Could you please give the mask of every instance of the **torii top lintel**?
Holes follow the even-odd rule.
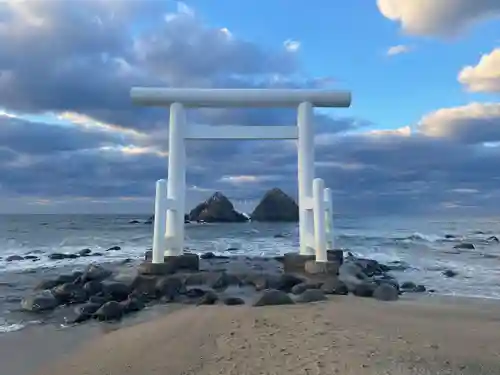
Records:
[[[174,88],[136,87],[131,89],[130,93],[132,100],[135,104],[146,106],[167,106],[176,102],[181,103],[187,107],[295,107],[304,102],[308,102],[315,107],[349,107],[351,103],[351,93],[347,91],[315,90],[299,89],[196,89]]]

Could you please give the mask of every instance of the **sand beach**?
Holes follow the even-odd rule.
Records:
[[[108,333],[97,334],[69,353],[62,353],[60,358],[47,360],[42,369],[33,371],[32,375],[79,375],[194,374],[198,375],[227,374],[395,374],[399,375],[414,374],[500,374],[500,305],[495,301],[428,297],[390,302],[347,296],[332,296],[328,301],[302,305],[254,307],[244,306],[209,306],[187,307],[156,319]],[[1,342],[3,354],[6,342]]]

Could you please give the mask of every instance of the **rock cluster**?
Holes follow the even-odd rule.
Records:
[[[71,323],[80,323],[90,319],[107,320],[117,320],[129,313],[141,310],[148,305],[162,303],[180,303],[198,305],[240,305],[250,303],[254,306],[279,305],[325,301],[329,295],[345,295],[350,293],[361,297],[373,297],[379,300],[388,301],[396,300],[402,292],[423,292],[426,288],[407,281],[401,285],[387,273],[392,268],[369,259],[356,258],[349,254],[342,264],[336,259],[321,265],[310,259],[304,260],[302,272],[288,273],[259,272],[252,269],[232,271],[229,264],[224,270],[218,269],[199,271],[199,260],[193,261],[194,254],[189,254],[184,261],[169,259],[170,264],[176,267],[161,267],[152,272],[151,263],[146,261],[134,273],[116,274],[101,265],[91,264],[82,272],[76,272],[40,282],[36,287],[33,294],[23,299],[21,303],[22,310],[38,313],[55,310],[58,306],[75,305],[74,313],[67,321]],[[231,262],[231,258],[220,258],[212,254],[212,256],[201,256],[204,262]],[[259,258],[261,262],[268,263],[274,260]],[[331,259],[339,256],[332,252]]]

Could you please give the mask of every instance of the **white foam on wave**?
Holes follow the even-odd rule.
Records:
[[[106,251],[108,248],[92,246],[92,251],[102,253],[102,256],[94,256],[80,257],[73,259],[52,260],[47,257],[49,253],[54,252],[71,254],[76,253],[84,248],[81,246],[66,246],[55,251],[45,252],[41,254],[34,254],[40,258],[38,261],[26,260],[12,261],[10,262],[0,261],[0,272],[24,271],[32,269],[45,268],[58,268],[64,266],[72,266],[79,267],[94,263],[105,263],[123,260],[129,258],[138,258],[143,256],[147,248],[141,244],[131,244],[133,245],[121,246],[121,250],[113,251]],[[4,256],[5,258],[11,255],[25,255],[27,251],[21,252],[10,252]]]
[[[435,242],[443,239],[443,236],[438,235],[434,234],[424,234],[419,232],[415,232],[409,237],[411,238],[420,239],[429,242]]]
[[[217,255],[223,255],[228,256],[232,255],[257,256],[265,256],[269,257],[282,255],[287,252],[291,251],[295,247],[291,238],[253,238],[251,241],[247,240],[240,240],[233,238],[221,238],[210,240],[192,240],[188,239],[187,244],[189,249],[195,253],[200,254],[207,252],[212,252]]]
[[[404,261],[404,260],[401,256],[396,250],[384,248],[384,250],[378,249],[365,249],[357,248],[352,251],[350,251],[353,255],[357,257],[373,259],[379,262],[384,263]]]
[[[26,327],[27,324],[13,323],[7,323],[4,319],[0,318],[0,334],[2,333],[6,333],[18,331]]]

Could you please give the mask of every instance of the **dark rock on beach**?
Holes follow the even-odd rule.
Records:
[[[346,285],[347,289],[351,292],[355,292],[358,286],[371,282],[370,277],[364,273],[362,268],[352,261],[348,261],[343,264],[339,269],[339,275],[338,279]]]
[[[58,252],[54,253],[52,253],[48,255],[48,258],[51,260],[58,260],[71,259],[75,259],[80,255],[76,254],[56,253]]]
[[[380,263],[373,259],[362,258],[358,258],[349,253],[345,260],[350,263],[356,265],[361,273],[362,273],[366,276],[371,277],[377,275],[382,275],[391,270],[391,267]]]
[[[372,297],[375,289],[377,288],[377,284],[370,282],[364,282],[354,286],[352,289],[349,289],[350,292],[356,296],[361,297]]]
[[[242,298],[236,297],[228,297],[223,300],[224,305],[231,306],[241,305],[245,304],[245,302]]]
[[[299,208],[296,202],[279,188],[273,188],[267,192],[250,216],[252,221],[269,222],[297,222],[299,218]]]
[[[471,250],[475,249],[475,248],[474,244],[470,243],[461,243],[454,246],[455,249],[471,249]]]
[[[168,276],[160,278],[157,282],[156,287],[156,291],[158,296],[163,298],[165,301],[170,302],[174,300],[178,296],[185,291],[185,286],[183,281],[180,276],[172,275],[173,276]]]
[[[197,305],[214,305],[219,299],[218,295],[214,292],[212,291],[208,291],[198,300]]]
[[[423,285],[418,285],[413,282],[409,281],[408,281],[401,283],[401,291],[405,293],[419,293],[424,292],[426,291],[426,287]]]
[[[280,305],[285,305],[294,304],[294,302],[288,294],[282,291],[273,289],[269,289],[264,291],[256,300],[253,304],[253,306],[259,306]]]
[[[145,304],[144,303],[141,299],[137,298],[130,298],[120,303],[123,309],[123,312],[126,313],[136,312],[140,311],[145,308]]]
[[[86,295],[92,296],[102,292],[103,290],[103,286],[101,282],[97,280],[92,280],[88,281],[84,284],[82,289],[88,294]]]
[[[117,301],[123,301],[127,299],[129,294],[132,292],[131,288],[127,284],[119,282],[111,281],[106,281],[102,283],[102,290],[103,294],[109,296],[112,300]]]
[[[348,290],[346,285],[336,277],[330,277],[325,280],[321,286],[321,290],[326,294],[341,295],[347,295],[349,291]]]
[[[73,319],[69,320],[69,323],[79,323],[83,322],[92,318],[95,313],[99,310],[102,305],[102,303],[98,303],[88,302],[88,303],[78,306],[75,308],[75,312],[76,316]]]
[[[157,290],[158,279],[153,276],[138,275],[133,278],[129,285],[132,290],[131,295],[136,296],[136,297],[146,301],[155,299],[158,295]]]
[[[78,250],[78,255],[81,256],[89,256],[91,253],[92,252],[91,249],[85,248],[87,249],[83,249],[79,251]]]
[[[58,304],[65,304],[82,303],[87,300],[88,296],[85,290],[79,285],[71,283],[66,283],[56,287],[52,289],[52,293],[58,302]]]
[[[316,289],[309,289],[297,296],[298,297],[294,300],[298,303],[308,303],[312,302],[323,301],[327,299],[324,292],[322,290]]]
[[[85,270],[81,276],[81,280],[80,281],[84,283],[85,282],[94,280],[99,281],[101,281],[107,278],[112,275],[112,271],[101,266],[97,264],[90,264]]]
[[[227,288],[232,285],[239,286],[243,283],[242,282],[236,275],[230,274],[226,272],[222,272],[216,276],[213,280],[209,282],[209,286],[213,289],[217,291],[221,291],[226,289]]]
[[[59,302],[55,297],[50,291],[45,290],[28,297],[24,298],[21,302],[21,306],[22,310],[31,312],[35,312],[35,313],[44,311],[51,310],[58,306]]]
[[[399,297],[399,290],[392,285],[388,284],[380,284],[374,289],[373,293],[373,297],[376,299],[383,301],[394,301],[398,299]]]
[[[493,236],[491,236],[487,238],[486,241],[489,242],[499,243],[500,241],[498,238],[499,237]]]
[[[344,263],[339,269],[339,281],[345,284],[347,290],[355,295],[362,297],[369,297],[374,296],[374,292],[378,287],[387,285],[399,293],[399,282],[385,271],[388,268],[374,260],[369,259],[357,258],[350,255]],[[384,286],[381,290],[388,290]]]
[[[313,289],[317,289],[321,287],[321,283],[320,283],[301,282],[300,284],[294,285],[291,289],[291,293],[295,295],[299,295],[306,291],[306,290]]]
[[[458,272],[448,269],[444,271],[443,270],[443,275],[447,277],[454,277],[458,275]]]
[[[200,257],[200,259],[212,259],[216,258],[216,255],[212,252],[207,252],[203,254]]]
[[[17,255],[13,255],[6,257],[5,261],[8,262],[24,260],[25,258],[21,256]]]
[[[25,257],[24,255],[24,260],[28,260],[37,261],[41,259],[37,256],[33,255],[26,255]]]
[[[279,275],[274,283],[271,282],[271,287],[275,287],[273,288],[287,293],[290,293],[293,287],[298,284],[304,282],[304,279],[295,275],[291,274],[285,274]]]
[[[228,198],[219,192],[217,192],[204,202],[196,206],[189,214],[189,221],[201,221],[209,223],[222,222],[247,222],[248,218],[235,210],[233,205]]]
[[[51,289],[62,284],[67,283],[72,283],[80,277],[81,277],[82,273],[80,272],[75,272],[71,274],[63,274],[54,279],[49,279],[40,281],[35,287],[34,289],[37,290],[42,290]]]
[[[99,304],[99,306],[101,306],[105,303],[110,301],[110,298],[111,297],[100,294],[100,295],[91,296],[88,302],[91,303]]]
[[[208,291],[200,288],[190,288],[189,290],[188,288],[184,294],[184,295],[189,298],[200,298],[206,294],[207,292]]]
[[[123,305],[118,302],[114,301],[109,301],[111,302],[107,302],[98,309],[94,315],[95,318],[102,321],[113,320],[119,320],[124,314],[124,309]]]

